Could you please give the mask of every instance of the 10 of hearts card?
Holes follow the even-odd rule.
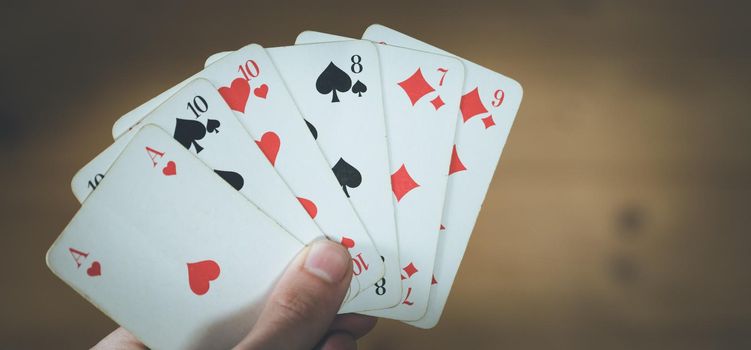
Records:
[[[115,141],[76,173],[70,184],[81,208],[49,250],[46,262],[57,276],[150,348],[228,348],[251,328],[272,286],[296,254],[309,242],[325,238],[345,245],[352,259],[352,281],[339,313],[357,313],[397,320],[421,328],[434,328],[440,318],[522,98],[522,86],[513,79],[377,23],[367,28],[361,39],[310,31],[302,32],[291,46],[267,48],[254,44],[210,56],[200,71],[119,118],[111,129]],[[171,332],[161,332],[159,325],[170,323]],[[222,329],[207,335],[205,329],[218,327]]]

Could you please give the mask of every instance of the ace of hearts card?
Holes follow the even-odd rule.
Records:
[[[138,132],[48,252],[47,263],[55,274],[149,347],[156,348],[226,349],[236,344],[251,328],[276,280],[303,245],[250,203],[225,181],[161,129],[148,125]]]

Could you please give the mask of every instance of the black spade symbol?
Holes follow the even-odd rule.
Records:
[[[359,186],[362,181],[362,177],[360,172],[354,167],[341,158],[337,162],[332,169],[339,183],[342,187],[346,195],[349,199],[350,196],[347,190],[347,187],[351,188],[355,188]]]
[[[239,174],[235,172],[229,171],[215,170],[213,171],[217,174],[234,188],[239,191],[241,190],[244,184],[244,178]]]
[[[196,141],[203,139],[206,134],[206,127],[201,122],[194,120],[188,120],[176,118],[176,124],[173,137],[188,150],[191,146],[195,147],[196,153],[200,153],[204,148]]]
[[[332,92],[332,103],[339,102],[337,91],[342,92],[347,92],[351,87],[352,82],[349,76],[332,62],[331,62],[320,74],[316,81],[316,88],[319,93],[326,95]]]
[[[212,133],[216,132],[217,133],[219,132],[218,129],[219,128],[221,124],[218,120],[212,119],[208,119],[207,121],[206,128],[207,132]]]
[[[358,97],[361,97],[363,93],[367,91],[367,86],[363,83],[361,81],[357,80],[357,81],[352,87],[352,92],[358,95]]]
[[[309,130],[315,139],[317,140],[318,134],[317,130],[316,129],[311,123],[306,120],[305,121],[305,122]]]

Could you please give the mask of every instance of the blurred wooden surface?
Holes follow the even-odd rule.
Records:
[[[751,59],[749,7],[741,2],[621,2],[581,0],[565,2],[541,1],[470,2],[441,0],[422,4],[400,1],[320,3],[316,2],[155,2],[137,1],[106,4],[93,2],[3,3],[1,15],[0,157],[3,161],[0,244],[3,270],[0,292],[0,349],[88,348],[116,325],[49,273],[42,256],[79,206],[68,188],[73,173],[111,142],[110,127],[117,117],[200,69],[207,55],[256,41],[265,46],[290,45],[299,31],[311,29],[357,37],[369,23],[377,22],[404,31],[519,80],[526,94],[442,321],[435,330],[420,330],[392,321],[384,321],[360,343],[362,349],[603,349],[742,349],[751,347],[751,290],[749,222],[751,127]]]

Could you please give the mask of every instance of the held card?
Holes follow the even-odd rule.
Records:
[[[132,140],[48,252],[47,263],[54,273],[97,307],[151,348],[227,349],[236,344],[251,328],[262,308],[268,293],[287,265],[304,246],[261,212],[169,135],[155,126],[145,126]]]
[[[407,323],[423,328],[431,328],[437,324],[444,307],[488,188],[522,99],[522,86],[514,80],[460,57],[465,67],[465,79],[456,131],[455,147],[452,151],[447,190],[434,272],[435,276],[431,289],[427,313],[420,320]],[[381,25],[373,24],[365,32],[362,38],[376,42],[453,56],[447,52]]]

